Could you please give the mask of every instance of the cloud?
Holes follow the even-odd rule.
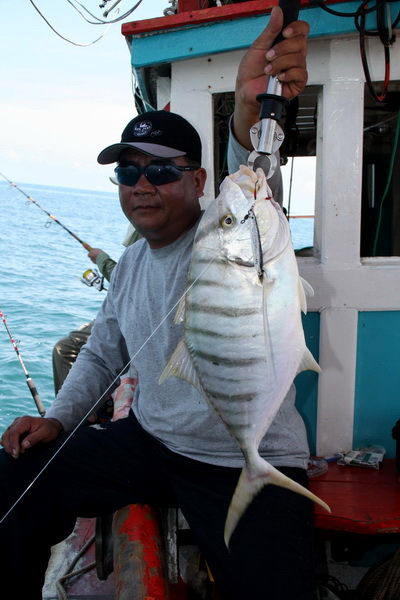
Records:
[[[59,88],[46,95],[42,103],[13,103],[0,101],[0,114],[4,116],[1,125],[0,154],[2,169],[5,175],[17,181],[93,189],[109,189],[108,170],[97,165],[96,159],[98,154],[103,147],[118,140],[125,125],[136,112],[132,101],[111,101],[105,89],[103,94],[98,90],[94,93],[80,94],[78,98],[71,98],[71,90]]]

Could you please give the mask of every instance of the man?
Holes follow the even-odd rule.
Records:
[[[77,516],[94,516],[110,513],[127,504],[142,502],[162,506],[180,506],[216,580],[223,599],[270,598],[276,600],[312,600],[312,504],[307,499],[275,486],[266,487],[250,506],[233,534],[229,551],[224,544],[223,531],[227,511],[243,462],[242,454],[217,417],[193,387],[175,377],[158,386],[158,377],[182,335],[182,328],[173,324],[176,306],[185,289],[192,243],[201,212],[198,199],[203,195],[206,174],[201,165],[201,141],[195,129],[180,116],[158,110],[135,118],[124,130],[121,142],[104,149],[97,158],[102,165],[117,161],[116,173],[122,210],[143,238],[126,250],[114,270],[109,290],[89,338],[45,419],[29,417],[18,418],[3,435],[4,452],[0,456],[0,514],[8,512],[40,470],[44,471],[1,522],[0,559],[3,585],[11,581],[15,596],[38,600],[51,545],[68,536]],[[250,149],[248,130],[258,118],[258,105],[253,95],[266,88],[265,67],[267,54],[267,72],[273,74],[283,69],[284,93],[292,98],[306,83],[305,54],[308,25],[296,21],[284,32],[288,39],[270,50],[271,44],[282,27],[282,12],[274,9],[269,25],[243,58],[239,68],[233,129],[237,142]],[[303,423],[294,408],[294,393],[292,389],[260,447],[263,455],[290,476],[306,486],[307,445]],[[85,418],[100,396],[112,389],[120,372],[130,361],[137,371],[139,382],[129,417],[100,427],[80,427],[69,439],[67,434]]]

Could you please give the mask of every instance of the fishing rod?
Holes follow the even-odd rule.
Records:
[[[91,246],[82,240],[74,233],[64,225],[53,215],[44,209],[35,199],[30,196],[23,190],[14,182],[13,182],[0,172],[0,176],[4,178],[10,185],[18,190],[22,194],[31,202],[34,204],[51,219],[63,228],[68,233],[75,239],[88,251],[92,250]]]
[[[22,358],[15,340],[12,336],[8,326],[6,320],[5,316],[0,309],[0,316],[3,322],[9,336],[11,342],[17,355],[25,375],[27,379],[26,380],[29,389],[35,402],[39,414],[43,417],[46,412],[41,399],[38,393],[37,389],[33,380],[30,376],[26,368]]]
[[[66,231],[75,239],[89,252],[93,249],[91,246],[79,238],[79,237],[63,224],[53,215],[44,209],[35,199],[30,196],[14,182],[7,178],[4,174],[0,173],[0,176],[4,178],[11,186],[15,188],[31,202],[37,206],[43,212]],[[90,287],[95,287],[98,291],[107,290],[104,286],[104,277],[95,269],[87,269],[81,278],[81,282],[84,283]]]

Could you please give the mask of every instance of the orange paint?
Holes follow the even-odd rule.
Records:
[[[118,546],[115,569],[116,599],[123,594],[125,587],[129,587],[133,584],[136,589],[140,589],[144,599],[151,600],[170,600],[169,584],[163,570],[163,546],[158,523],[158,514],[155,508],[148,505],[137,504],[126,507],[117,513],[122,520],[118,524],[117,530]],[[132,576],[137,572],[142,580],[138,581]],[[131,592],[131,597],[135,595]]]

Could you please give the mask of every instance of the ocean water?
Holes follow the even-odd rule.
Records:
[[[307,248],[313,247],[314,229],[314,217],[298,217],[289,220],[293,246],[295,251],[301,250]]]
[[[54,343],[73,329],[94,318],[106,294],[84,284],[79,280],[85,270],[94,267],[82,245],[17,190],[6,182],[0,182],[0,206],[1,216],[0,239],[1,256],[0,267],[0,309],[4,314],[11,333],[17,344],[27,370],[35,383],[46,409],[54,399],[51,356]],[[120,208],[117,192],[114,186],[109,193],[34,185],[17,182],[18,186],[82,240],[94,247],[102,248],[117,260],[124,250],[122,244],[127,228],[127,222]],[[29,391],[24,373],[3,322],[0,320],[0,435],[16,416],[24,414],[38,415],[36,407]]]
[[[0,182],[0,206],[1,216],[0,239],[1,256],[0,265],[0,309],[4,314],[11,333],[16,342],[28,373],[35,383],[45,408],[49,407],[54,399],[52,368],[52,350],[55,343],[74,329],[94,318],[106,294],[83,284],[80,279],[85,270],[94,267],[82,245],[17,190],[6,182]],[[120,208],[116,188],[109,193],[29,184],[17,182],[18,186],[83,241],[104,250],[117,261],[124,249],[122,244],[128,224]],[[39,415],[26,383],[26,378],[3,322],[0,320],[0,435],[16,417],[24,414]],[[311,246],[313,237],[313,219],[294,219],[290,222],[295,249]]]

